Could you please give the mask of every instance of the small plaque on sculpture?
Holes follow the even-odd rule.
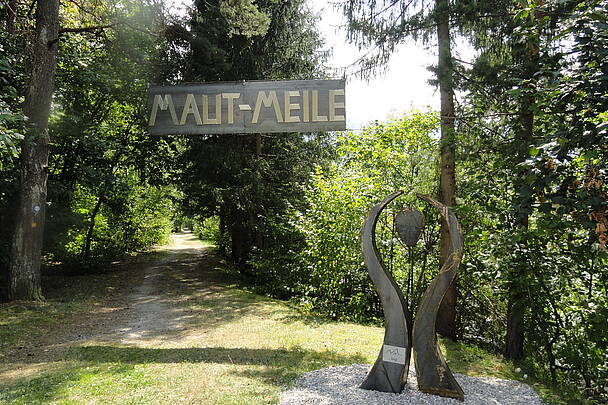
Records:
[[[385,344],[383,347],[383,361],[388,362],[399,364],[405,364],[406,358],[406,348],[402,347],[394,346]]]

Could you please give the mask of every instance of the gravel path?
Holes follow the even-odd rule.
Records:
[[[139,346],[143,345],[148,346],[162,343],[170,338],[175,340],[175,333],[185,330],[185,321],[189,316],[186,308],[180,308],[176,303],[177,298],[164,290],[173,287],[178,291],[180,286],[175,286],[175,281],[170,278],[168,274],[176,271],[175,268],[200,255],[203,249],[202,243],[190,233],[183,232],[171,235],[171,244],[160,248],[168,253],[160,259],[149,263],[142,271],[142,282],[133,288],[126,298],[128,305],[125,311],[113,319],[112,326],[96,335],[90,336],[84,341],[109,342]]]
[[[446,405],[450,404],[481,405],[545,405],[529,385],[516,381],[487,377],[483,378],[471,377],[459,374],[454,374],[465,393],[465,401],[461,402],[457,400],[425,394],[417,390],[415,375],[411,367],[407,385],[401,394],[395,394],[363,390],[358,387],[365,377],[371,365],[356,364],[348,366],[332,367],[313,371],[300,376],[296,381],[293,387],[282,394],[279,405],[403,405],[407,404],[416,405]]]
[[[152,345],[175,340],[175,334],[184,330],[186,321],[191,315],[187,309],[177,304],[188,287],[198,288],[196,281],[191,279],[185,286],[167,276],[172,273],[181,273],[179,268],[201,262],[205,248],[199,240],[188,231],[171,235],[171,244],[157,248],[158,251],[165,251],[163,255],[138,263],[131,264],[129,271],[120,271],[124,287],[109,295],[100,303],[79,314],[75,314],[63,327],[55,328],[37,341],[7,353],[6,357],[22,363],[47,360],[55,355],[55,351],[82,344],[113,343],[136,345]],[[0,355],[0,364],[4,358]]]

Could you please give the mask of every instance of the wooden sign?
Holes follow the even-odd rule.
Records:
[[[346,130],[345,105],[345,80],[293,80],[291,81],[259,81],[224,83],[190,84],[171,86],[150,86],[148,93],[149,131],[151,135],[175,134],[271,133],[284,132],[317,132]]]

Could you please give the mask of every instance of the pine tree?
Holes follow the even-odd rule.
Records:
[[[216,214],[228,241],[223,247],[245,271],[253,253],[272,244],[270,217],[283,221],[279,215],[301,198],[298,187],[310,171],[306,164],[295,160],[308,158],[301,153],[307,146],[304,135],[298,134],[267,136],[263,134],[247,135],[220,135],[188,139],[184,158],[189,164],[182,177],[183,187],[191,197],[188,203],[191,211],[204,216]],[[285,79],[308,79],[320,76],[322,55],[317,54],[320,41],[314,26],[314,19],[306,9],[304,1],[294,0],[279,2],[269,0],[250,2],[197,1],[187,29],[183,26],[174,26],[168,31],[170,43],[181,44],[187,49],[185,66],[175,77],[195,82]],[[284,161],[291,156],[294,160],[289,168]]]

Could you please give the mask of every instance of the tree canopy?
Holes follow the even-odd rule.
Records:
[[[43,299],[45,277],[54,272],[77,274],[105,271],[107,264],[162,242],[172,231],[186,226],[213,242],[247,282],[264,292],[330,318],[366,322],[382,322],[381,305],[362,262],[358,234],[368,209],[398,188],[406,192],[380,219],[377,245],[414,313],[420,296],[441,266],[442,223],[433,210],[425,210],[426,227],[419,245],[404,247],[394,235],[394,217],[401,208],[419,207],[414,192],[440,196],[455,210],[465,234],[465,253],[458,278],[445,309],[448,336],[504,354],[531,375],[562,387],[581,403],[605,403],[608,393],[608,252],[608,5],[602,0],[531,1],[348,1],[341,4],[350,41],[369,51],[353,71],[368,77],[384,67],[399,44],[418,40],[437,46],[437,66],[432,66],[442,105],[441,111],[412,111],[370,124],[362,130],[333,133],[238,134],[187,136],[151,136],[147,133],[146,90],[149,85],[200,82],[328,78],[327,57],[314,15],[303,0],[195,0],[186,15],[170,15],[160,1],[91,0],[34,2],[8,0],[0,4],[0,230],[0,293],[6,299]],[[475,51],[470,61],[457,59],[457,38],[466,40]]]

